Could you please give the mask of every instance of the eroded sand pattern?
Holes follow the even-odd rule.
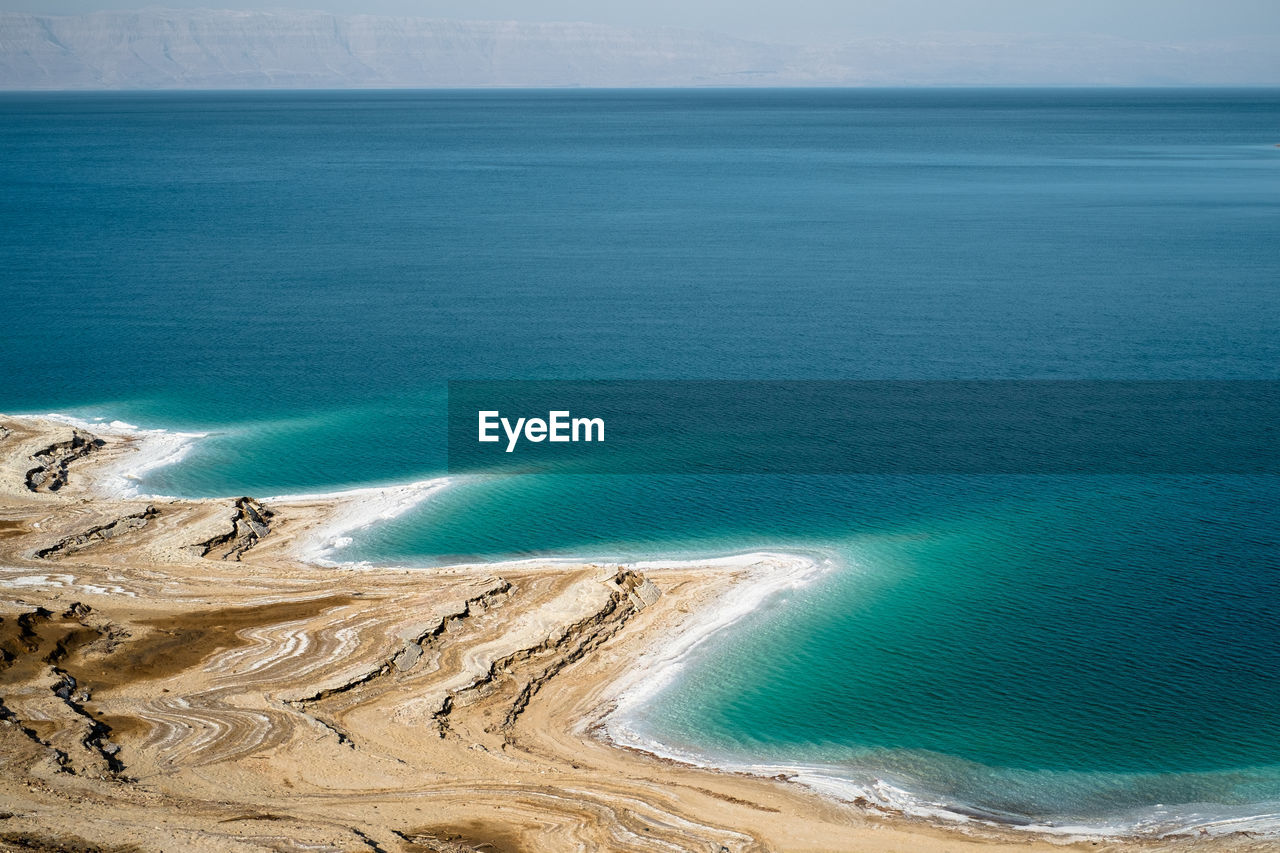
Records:
[[[962,851],[992,846],[1039,850],[1265,850],[1274,843],[1245,837],[1151,841],[1053,841],[986,826],[939,827],[859,803],[825,799],[794,783],[694,768],[610,744],[601,733],[618,681],[651,651],[749,573],[728,563],[670,568],[520,563],[409,570],[311,566],[294,556],[360,493],[333,499],[128,500],[103,497],[94,476],[135,451],[129,436],[91,436],[55,421],[5,417],[0,443],[0,844],[16,849],[392,851],[755,851],[778,850]]]

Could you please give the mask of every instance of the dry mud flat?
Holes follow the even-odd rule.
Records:
[[[610,744],[599,735],[617,685],[644,657],[750,573],[725,563],[638,571],[614,565],[500,564],[417,571],[315,567],[293,556],[360,494],[265,504],[250,497],[196,501],[104,497],[103,478],[138,448],[129,435],[96,436],[47,419],[0,418],[0,848],[14,850],[536,851],[963,851],[997,847],[1034,850],[1276,850],[1274,842],[1251,838],[1053,841],[989,827],[940,827],[868,806],[825,799],[794,783],[694,768]]]

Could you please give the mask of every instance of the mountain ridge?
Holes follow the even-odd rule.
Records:
[[[0,90],[367,88],[787,86],[864,85],[1280,85],[1280,49],[1269,39],[1176,45],[1089,36],[1055,39],[1035,35],[949,34],[914,41],[868,38],[833,46],[773,44],[681,29],[633,29],[579,22],[476,21],[302,12],[151,9],[63,16],[0,11]]]

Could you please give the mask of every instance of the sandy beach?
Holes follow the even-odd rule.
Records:
[[[720,560],[626,565],[531,561],[409,570],[322,563],[328,548],[354,529],[399,512],[446,484],[442,481],[324,495],[186,500],[141,497],[127,486],[141,469],[180,457],[182,440],[115,427],[90,428],[38,417],[0,417],[0,812],[0,847],[23,850],[528,851],[841,851],[942,853],[997,848],[1036,850],[1275,850],[1275,841],[1241,836],[1150,839],[1054,838],[980,823],[942,824],[819,793],[784,774],[774,778],[697,767],[636,748],[609,715],[620,705],[650,697],[665,668],[708,631],[758,602],[771,584],[796,582],[817,569],[801,556],[754,554]]]

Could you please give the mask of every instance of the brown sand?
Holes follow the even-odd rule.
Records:
[[[72,440],[70,427],[34,418],[3,418],[9,432],[0,446],[0,848],[60,850],[679,851],[841,851],[942,853],[1004,847],[1032,850],[1267,850],[1275,844],[1250,838],[1060,841],[978,824],[938,826],[862,804],[825,799],[794,783],[696,768],[615,746],[598,736],[619,679],[748,573],[732,566],[687,566],[647,572],[660,595],[655,601],[644,576],[617,566],[515,563],[417,571],[315,567],[292,555],[356,497],[270,504],[268,516],[241,501],[136,501],[101,498],[95,478],[136,449],[131,439],[115,436],[61,466],[52,492],[26,486],[40,451]]]

